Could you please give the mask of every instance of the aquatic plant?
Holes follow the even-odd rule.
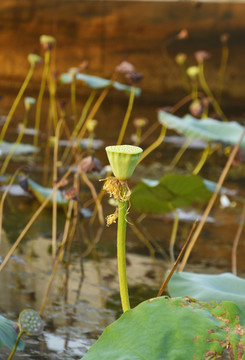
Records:
[[[42,58],[35,54],[28,54],[28,59],[30,66],[29,70],[23,83],[11,107],[8,114],[3,127],[0,134],[0,142],[2,142],[4,138],[9,125],[11,120],[20,101],[27,87],[27,86],[31,79],[33,75],[36,65],[40,64]]]
[[[43,330],[44,324],[38,313],[34,310],[26,309],[21,312],[19,316],[18,323],[18,334],[15,345],[12,350],[11,354],[9,355],[8,360],[11,360],[16,350],[22,335],[25,334],[29,336],[36,336],[41,334]]]
[[[118,207],[115,213],[107,217],[107,224],[109,225],[118,219],[117,238],[117,249],[118,271],[120,289],[120,293],[123,312],[129,310],[130,306],[128,292],[126,269],[125,243],[126,239],[126,219],[128,208],[128,203],[130,196],[130,192],[127,181],[132,175],[139,160],[143,150],[139,147],[127,145],[118,145],[116,146],[110,146],[106,147],[106,151],[112,171],[115,176],[107,178],[103,187],[105,191],[117,201]]]

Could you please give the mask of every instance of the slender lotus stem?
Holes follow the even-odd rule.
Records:
[[[27,86],[32,76],[34,71],[35,65],[31,64],[30,68],[24,81],[16,97],[8,114],[5,122],[0,135],[0,142],[3,141],[4,138],[9,125],[15,111],[18,105]]]
[[[159,146],[161,145],[164,139],[166,132],[167,129],[165,125],[162,125],[160,134],[158,138],[144,151],[139,161],[140,162],[153,151]]]
[[[224,83],[224,79],[227,65],[229,53],[229,49],[226,43],[224,45],[223,43],[222,52],[221,61],[219,73],[219,77],[218,92],[218,96],[217,94],[218,101],[221,101],[223,88]]]
[[[3,211],[3,207],[5,199],[8,193],[10,188],[15,180],[16,176],[17,176],[21,169],[22,168],[20,168],[15,171],[15,173],[11,176],[11,180],[8,185],[2,196],[0,206],[0,243],[1,245],[2,235],[2,227]]]
[[[199,63],[198,68],[199,66],[199,72],[198,74],[200,83],[204,91],[208,97],[212,99],[212,104],[217,114],[221,115],[226,122],[227,120],[227,119],[220,106],[218,102],[215,98],[208,85],[205,78],[204,73],[204,68],[203,63]]]
[[[191,142],[191,138],[187,138],[183,145],[182,146],[174,157],[169,166],[169,170],[171,171],[176,166],[180,159],[183,155],[184,153],[187,149]]]
[[[55,190],[53,197],[52,218],[52,258],[54,259],[56,255],[56,251],[57,233],[57,193]],[[53,162],[53,184],[56,184],[58,175],[58,170],[57,166],[58,160],[58,153],[59,135],[61,126],[63,122],[62,118],[58,123],[56,128],[55,139],[54,149]]]
[[[176,239],[177,231],[178,230],[179,218],[178,212],[176,209],[175,214],[175,216],[173,226],[170,240],[170,244],[169,248],[170,258],[173,263],[175,261],[174,252],[174,247]]]
[[[240,238],[243,230],[245,219],[245,203],[243,206],[242,213],[239,226],[238,227],[233,244],[232,251],[232,273],[235,275],[237,275],[237,249]]]
[[[218,181],[217,186],[204,212],[201,220],[196,229],[190,242],[183,258],[183,260],[180,266],[180,271],[183,271],[185,267],[191,252],[198,238],[199,234],[200,234],[208,216],[212,208],[226,177],[229,170],[239,149],[242,140],[245,134],[245,129],[244,129],[239,140],[233,149],[222,172]]]
[[[90,94],[90,95],[85,104],[82,111],[80,118],[73,131],[71,137],[71,141],[76,138],[85,120],[89,109],[93,101],[96,94],[96,92],[94,89]],[[61,160],[63,164],[67,158],[68,155],[71,147],[73,146],[73,143],[71,143],[71,146],[66,146],[66,147],[63,154]]]
[[[7,360],[11,360],[13,358],[13,354],[14,355],[16,350],[21,337],[24,333],[23,329],[22,331],[21,329],[16,340],[16,342],[12,350],[10,355],[9,356]]]
[[[44,66],[40,88],[39,94],[37,100],[36,110],[35,125],[34,146],[37,147],[38,145],[38,138],[40,125],[41,113],[42,103],[45,90],[46,81],[47,81],[49,73],[50,65],[50,54],[51,54],[50,50],[46,50],[44,56]]]
[[[70,200],[69,203],[67,213],[67,217],[65,225],[64,230],[62,241],[60,247],[59,253],[54,264],[51,276],[50,276],[48,284],[45,292],[40,311],[40,313],[41,315],[44,311],[46,304],[49,292],[54,278],[57,271],[58,265],[60,261],[62,253],[68,237],[68,234],[71,220],[71,216],[74,203],[74,200]]]
[[[130,309],[127,281],[126,268],[126,256],[125,252],[126,232],[126,222],[127,206],[127,202],[122,201],[118,201],[118,217],[117,240],[117,251],[118,269],[118,273],[120,288],[120,293],[123,312],[124,312]]]
[[[91,110],[89,114],[84,122],[82,127],[80,131],[77,136],[78,139],[82,139],[86,131],[86,126],[89,119],[93,119],[95,115],[99,109],[102,103],[109,92],[111,88],[109,85],[108,87],[104,88],[94,105]]]
[[[71,102],[72,112],[74,119],[74,124],[76,124],[77,116],[76,98],[76,77],[74,76],[72,81],[71,84]]]
[[[54,186],[53,190],[40,206],[36,211],[32,217],[28,222],[16,240],[0,265],[0,273],[6,265],[12,255],[24,237],[27,232],[38,217],[43,210],[47,205],[52,197],[55,191],[60,187],[63,182],[72,172],[77,165],[81,160],[79,159],[74,165],[70,167],[68,171],[64,174],[60,181]]]
[[[82,111],[81,116],[73,132],[72,133],[72,138],[78,137],[77,136],[77,135],[81,128],[85,120],[89,109],[94,99],[96,94],[96,90],[94,90],[90,93],[89,97],[86,102],[84,106]]]
[[[131,88],[130,94],[129,101],[127,109],[123,122],[119,135],[117,142],[117,145],[121,145],[124,137],[128,122],[132,111],[135,95],[135,88],[133,85]]]
[[[177,259],[172,267],[172,268],[167,276],[164,280],[157,295],[157,297],[161,296],[166,287],[167,287],[168,283],[177,267],[183,255],[185,250],[191,239],[193,232],[196,227],[197,223],[197,221],[196,219],[192,226],[191,230],[186,241],[179,254],[177,258]]]
[[[100,202],[98,202],[98,196],[95,189],[94,185],[92,183],[88,178],[86,174],[87,173],[81,173],[81,176],[84,182],[89,188],[90,190],[95,203],[98,210],[98,215],[99,221],[101,225],[104,225],[103,209]]]
[[[210,144],[208,143],[204,150],[198,163],[192,172],[195,175],[197,175],[200,171],[204,165],[210,153]]]
[[[51,73],[49,69],[48,76],[48,80],[47,78],[48,83],[50,100],[50,110],[49,108],[51,118],[53,121],[53,128],[55,129],[57,125],[58,121],[58,113],[56,103],[56,80],[55,78]]]
[[[19,134],[12,148],[12,149],[5,159],[0,171],[0,175],[3,175],[5,172],[12,157],[17,147],[20,143],[23,137],[25,129],[27,125],[28,119],[28,115],[26,112],[24,119],[22,126],[21,126]]]

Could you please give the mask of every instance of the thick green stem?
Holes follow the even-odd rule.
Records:
[[[118,218],[117,241],[117,249],[118,269],[118,273],[120,289],[120,293],[123,312],[124,312],[130,309],[127,281],[126,268],[126,253],[125,249],[126,231],[126,222],[127,206],[127,202],[118,201]]]

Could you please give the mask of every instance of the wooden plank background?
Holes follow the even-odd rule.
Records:
[[[188,66],[196,63],[192,52],[199,50],[207,50],[212,54],[212,58],[205,63],[207,78],[213,89],[217,83],[217,74],[220,62],[221,48],[220,37],[222,33],[230,33],[229,48],[230,52],[228,68],[225,80],[225,98],[244,103],[245,89],[245,52],[244,48],[245,40],[245,4],[228,2],[222,3],[199,2],[119,1],[33,0],[0,0],[0,88],[7,89],[18,87],[21,83],[28,69],[27,54],[33,52],[41,54],[39,39],[40,35],[45,34],[53,35],[57,40],[57,45],[55,53],[57,71],[62,72],[66,71],[69,67],[76,66],[85,59],[89,61],[88,73],[106,77],[110,77],[116,65],[125,59],[133,63],[138,71],[144,74],[144,79],[142,83],[143,95],[171,100],[175,100],[183,93],[180,70],[175,63],[174,58],[177,53],[184,52],[188,54]],[[183,28],[188,29],[189,37],[181,41],[176,39],[176,35]],[[33,78],[37,85],[40,77],[40,70]]]

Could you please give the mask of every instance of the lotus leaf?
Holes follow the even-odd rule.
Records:
[[[198,302],[190,298],[177,298],[169,299],[164,297],[160,297],[143,302],[135,308],[127,311],[116,321],[105,329],[102,335],[99,339],[89,350],[82,360],[95,360],[99,359],[104,360],[167,360],[208,359],[211,354],[213,359],[217,357],[239,359],[238,353],[243,354],[245,345],[243,336],[245,315],[233,302],[226,301],[218,302],[213,301],[206,303],[202,302]]]
[[[245,127],[234,121],[228,122],[221,122],[211,118],[197,119],[190,115],[186,115],[183,119],[164,111],[160,110],[158,114],[160,123],[166,126],[170,129],[174,129],[179,133],[184,135],[190,138],[199,138],[209,142],[215,141],[216,142],[223,142],[231,145],[235,145],[239,140]],[[245,148],[245,139],[244,137],[241,143],[241,147]]]
[[[214,274],[198,274],[186,272],[177,272],[179,273],[174,273],[168,285],[168,289],[171,296],[183,296],[187,295],[201,301],[220,300],[229,300],[234,302],[245,312],[245,279],[240,278],[230,273]]]
[[[174,210],[179,207],[187,206],[195,201],[202,202],[208,201],[211,195],[211,193],[205,185],[201,177],[194,175],[188,175],[168,174],[163,176],[158,183],[155,182],[151,183],[144,181],[135,187],[131,195],[131,206],[139,212],[151,214],[163,214]]]

